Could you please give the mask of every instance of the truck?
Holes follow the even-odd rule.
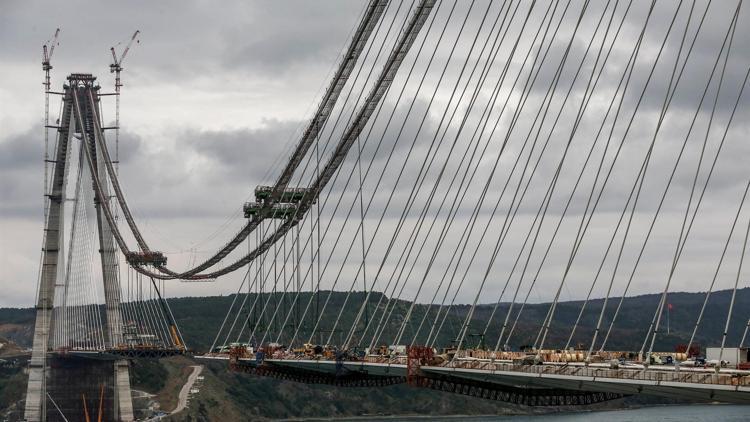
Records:
[[[735,367],[747,365],[750,360],[750,348],[745,347],[740,348],[734,347],[735,348],[725,347],[722,354],[720,347],[706,347],[706,360],[710,363],[723,366],[724,367]]]

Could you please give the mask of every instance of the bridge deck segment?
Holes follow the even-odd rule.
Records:
[[[569,391],[594,392],[625,395],[644,394],[675,398],[743,404],[750,404],[750,372],[745,371],[723,370],[717,371],[710,368],[685,368],[677,370],[673,367],[656,368],[652,367],[616,368],[600,365],[571,364],[567,365],[548,363],[537,365],[524,365],[507,362],[468,360],[460,360],[434,366],[424,364],[419,368],[424,377],[455,382],[469,381],[493,384],[514,388],[537,389],[555,389]],[[382,362],[366,361],[338,361],[323,359],[283,359],[265,359],[263,363],[278,367],[334,375],[341,372],[342,368],[349,372],[378,376],[407,376],[407,365],[397,358]],[[241,357],[240,363],[258,365],[255,359]]]

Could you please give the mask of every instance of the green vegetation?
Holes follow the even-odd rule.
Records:
[[[208,350],[234,296],[170,299],[169,303],[189,347],[199,352]],[[606,348],[613,350],[636,350],[640,348],[661,296],[652,294],[625,298]],[[670,293],[667,300],[672,306],[669,316],[668,333],[666,309],[655,348],[661,351],[673,351],[675,346],[688,341],[704,298],[705,293]],[[726,290],[712,293],[695,341],[704,347],[719,343],[732,291]],[[498,307],[484,339],[477,335],[483,331],[495,305],[487,304],[478,307],[471,323],[467,342],[471,347],[482,343],[493,349],[509,308],[509,303],[502,303]],[[582,306],[582,300],[559,303],[546,344],[551,348],[563,347],[567,341]],[[549,308],[549,303],[526,305],[509,345],[514,348],[533,343]],[[249,331],[258,321],[260,338],[269,324],[267,319],[259,319],[259,311],[250,308],[256,297],[251,294],[231,336],[224,334],[218,343],[250,340]],[[728,336],[728,344],[739,341],[748,318],[750,306],[750,287],[738,290]],[[603,305],[603,299],[589,301],[570,344],[588,346]],[[323,316],[321,326],[312,341],[325,344],[338,313],[345,300],[346,293],[334,292]],[[438,345],[447,346],[453,341],[469,309],[468,305],[453,306],[438,337]],[[363,292],[355,292],[349,300],[336,331],[331,336],[332,343],[339,343],[352,323],[364,296]],[[380,340],[380,344],[392,343],[410,303],[399,300]],[[417,305],[407,323],[401,343],[410,343],[428,309],[427,305]],[[368,303],[366,318],[362,318],[355,336],[356,341],[364,328],[366,319],[375,318],[379,320],[386,300],[375,310],[381,294],[372,294]],[[297,337],[297,343],[308,340],[310,328],[314,321],[317,298],[313,298],[311,309]],[[437,306],[432,306],[417,339],[416,344],[423,343],[436,316]],[[609,301],[602,327],[606,330],[617,306],[619,298]],[[294,330],[288,326],[297,326],[293,312],[288,325],[282,332],[281,342],[288,342]],[[278,294],[270,299],[270,307],[277,304],[286,313],[292,300],[283,303]],[[276,322],[269,327],[267,339],[275,339],[280,331],[281,322]],[[310,293],[303,293],[300,297],[300,316],[310,298]],[[507,330],[514,321],[519,305],[515,305]],[[320,303],[324,303],[329,292],[320,292]],[[373,331],[371,327],[362,346],[366,346]],[[246,295],[240,295],[235,306],[236,310]],[[247,319],[248,323],[239,337],[240,328]],[[264,295],[258,303],[266,301],[268,296]]]
[[[21,367],[16,367],[4,368],[0,367],[0,415],[20,399],[25,394],[26,380],[26,375],[24,375]]]
[[[135,360],[131,362],[131,386],[136,389],[145,391],[151,393],[156,393],[164,388],[169,374],[168,370],[159,362],[155,360]]]
[[[173,407],[180,388],[193,364],[206,364],[200,393],[193,398],[189,408],[170,420],[186,421],[225,420],[250,420],[264,418],[326,417],[409,414],[429,415],[452,414],[501,414],[527,411],[502,403],[413,388],[403,385],[376,389],[360,388],[338,388],[320,385],[306,385],[230,372],[224,363],[200,361],[180,357],[157,361],[134,361],[131,373],[133,387],[157,395],[164,409],[169,410]],[[188,345],[197,352],[207,351],[235,296],[168,299],[170,306]],[[661,296],[655,294],[625,298],[607,349],[638,350]],[[701,293],[670,293],[668,301],[672,306],[669,317],[669,334],[666,333],[666,313],[655,349],[668,352],[688,340],[705,295]],[[732,291],[721,291],[712,294],[696,341],[704,347],[719,343]],[[513,348],[533,342],[550,304],[532,304],[526,306],[510,343]],[[566,342],[582,305],[581,301],[559,303],[547,343],[551,347],[562,347]],[[25,376],[19,367],[0,370],[0,417],[22,397],[25,387]],[[32,309],[0,309],[0,327],[13,327],[16,342],[29,348],[34,322]],[[741,336],[750,310],[750,287],[738,291],[726,344],[733,347]],[[600,298],[589,302],[570,345],[581,343],[587,347],[603,303]],[[452,308],[438,339],[438,344],[447,345],[454,338],[469,308],[466,304]],[[466,340],[472,345],[483,344],[493,348],[510,304],[499,305],[485,338],[471,336]],[[346,293],[334,292],[322,320],[323,335],[315,335],[314,342],[325,342],[338,312],[346,298]],[[379,343],[391,343],[401,324],[409,303],[399,301]],[[248,305],[240,313],[234,334],[227,339],[234,342],[245,319],[251,327],[257,323],[263,332],[269,323]],[[355,292],[341,316],[340,328],[350,327],[365,293]],[[477,308],[469,332],[473,334],[483,331],[495,305],[487,304]],[[402,343],[410,342],[428,308],[426,305],[417,305],[406,327]],[[383,303],[378,309],[379,294],[372,294],[368,305],[365,319],[380,318]],[[633,404],[652,404],[660,399],[641,396],[601,406],[621,406]],[[306,319],[298,339],[307,340],[318,298],[313,298],[311,317]],[[282,302],[280,296],[270,297],[269,306],[278,306],[286,313],[292,300]],[[619,298],[609,303],[604,322],[607,328]],[[269,338],[274,339],[280,330],[280,324],[269,324]],[[310,292],[300,295],[301,313],[310,298]],[[436,312],[434,305],[429,311],[425,328],[431,324]],[[416,342],[424,342],[428,329],[422,328]],[[345,332],[335,331],[331,337],[337,344]],[[288,326],[280,338],[287,342],[291,331]],[[354,339],[359,339],[365,324],[362,320]],[[249,329],[246,325],[240,340],[247,342]],[[320,292],[320,303],[324,303],[329,292]],[[296,314],[288,325],[296,326]],[[246,302],[251,304],[255,298],[252,294]],[[269,297],[264,295],[258,303],[266,301]],[[246,296],[240,295],[236,307]]]
[[[234,298],[229,296],[172,298],[168,301],[187,344],[194,351],[203,352],[209,349]],[[609,342],[607,349],[639,350],[661,295],[650,294],[625,298]],[[669,317],[669,334],[666,311],[662,319],[662,328],[655,347],[664,351],[673,350],[675,345],[688,341],[704,298],[705,293],[669,293],[668,302],[673,305]],[[324,344],[330,335],[332,343],[340,343],[355,318],[364,297],[364,292],[354,292],[350,298],[335,332],[331,335],[332,326],[346,298],[346,293],[334,292],[322,317],[320,326],[312,341]],[[269,296],[263,294],[254,310],[250,306],[256,299],[252,293],[240,313],[233,334],[227,337],[226,330],[217,343],[249,340],[251,327],[258,323],[258,337],[269,327],[266,341],[275,339],[281,330],[281,321],[275,321],[268,327],[268,311],[265,318],[259,318],[261,305]],[[719,343],[732,291],[724,290],[711,295],[696,341],[704,346]],[[23,347],[30,347],[34,320],[33,309],[0,309],[0,336],[8,337]],[[549,307],[548,303],[526,305],[509,344],[513,348],[533,343]],[[583,301],[571,301],[558,304],[547,342],[548,347],[562,347],[567,341],[580,310]],[[750,302],[750,287],[738,290],[728,336],[728,344],[738,341],[749,316]],[[603,299],[596,299],[589,302],[571,342],[571,347],[580,343],[588,346],[603,304]],[[438,337],[438,345],[446,346],[454,340],[468,310],[469,305],[455,305],[451,310]],[[472,346],[480,344],[481,339],[477,334],[483,331],[495,305],[486,304],[478,306],[470,326],[468,344]],[[378,343],[392,343],[409,306],[409,302],[397,301],[393,313]],[[314,297],[308,315],[304,320],[296,342],[307,341],[310,336],[310,330],[329,292],[325,291]],[[494,347],[509,307],[509,303],[501,303],[496,311],[483,342],[489,348]],[[381,294],[372,294],[368,303],[367,310],[354,336],[358,341],[367,321],[375,317],[379,322],[386,299],[376,308]],[[401,343],[410,342],[428,309],[426,305],[418,304],[406,326]],[[437,306],[432,306],[417,339],[418,344],[424,342],[437,313]],[[286,314],[292,301],[289,294],[283,302],[279,294],[269,299],[269,310],[278,305],[281,314]],[[297,324],[297,317],[294,311],[281,335],[282,342],[288,342]],[[602,326],[607,328],[620,299],[610,299]],[[302,293],[298,301],[301,315],[310,298],[310,293]],[[508,330],[512,324],[519,307],[517,303],[509,320]],[[234,316],[245,297],[244,293],[236,300]],[[3,334],[3,328],[13,327],[14,337]],[[373,331],[371,327],[365,336],[368,344]],[[240,329],[246,321],[241,337]]]
[[[209,362],[203,372],[204,380],[200,388],[201,392],[192,399],[189,409],[171,419],[182,421],[225,420],[244,420],[295,418],[391,415],[500,414],[518,413],[522,411],[504,403],[415,388],[404,385],[398,385],[382,388],[339,388],[331,386],[298,384],[243,374],[229,372],[223,363]]]

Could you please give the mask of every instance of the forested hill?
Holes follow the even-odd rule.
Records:
[[[198,352],[207,350],[212,343],[229,307],[235,299],[234,295],[226,296],[171,298],[169,304],[188,345]],[[625,298],[606,349],[636,350],[640,348],[661,296],[650,294]],[[670,293],[668,299],[672,311],[663,315],[661,332],[655,349],[667,351],[688,340],[705,297],[705,293]],[[732,291],[724,290],[711,294],[696,341],[705,347],[720,342]],[[0,308],[0,335],[26,347],[30,345],[34,319],[33,308]],[[526,305],[509,345],[515,348],[525,344],[532,344],[549,307],[548,303]],[[547,344],[551,347],[562,347],[567,341],[584,301],[561,302],[557,308]],[[737,345],[750,315],[750,288],[744,288],[737,291],[727,344]],[[602,298],[588,302],[571,344],[588,344],[603,304]],[[334,292],[323,316],[320,333],[313,337],[314,342],[325,342],[347,293]],[[451,307],[450,315],[440,332],[439,343],[446,346],[453,339],[468,310],[468,304]],[[358,310],[353,304],[362,303],[364,293],[356,291],[350,299],[332,336],[332,342],[337,343],[351,324]],[[473,345],[481,342],[481,336],[495,305],[485,303],[476,310],[469,331],[469,340]],[[379,343],[392,343],[410,303],[398,301]],[[497,309],[483,341],[487,347],[493,348],[509,307],[509,303],[502,303]],[[314,297],[307,317],[303,318],[303,328],[298,338],[307,339],[311,327],[329,292],[320,292],[320,298]],[[411,318],[407,323],[402,343],[410,342],[418,328],[428,307],[421,304],[416,306]],[[382,308],[387,300],[378,294],[372,294],[359,330],[364,327],[364,320],[372,318],[378,321]],[[250,294],[235,326],[239,327],[246,321],[253,326],[258,320],[260,305],[250,312],[255,296]],[[263,296],[257,303],[269,302],[269,310],[278,305],[285,314],[292,300]],[[435,316],[437,307],[432,305],[416,343],[424,341]],[[257,325],[264,331],[269,328],[269,339],[276,339],[281,323],[268,325],[266,317]],[[603,325],[607,327],[617,305],[619,298],[609,301]],[[237,328],[234,334],[219,341],[249,340],[247,328],[239,338]],[[310,293],[303,293],[299,299],[301,315],[310,298]],[[281,335],[282,342],[291,334],[289,326],[296,323],[294,315]],[[246,297],[241,294],[236,300],[235,310]],[[511,325],[520,306],[516,304],[510,321]],[[668,318],[670,334],[666,334]]]
[[[501,414],[533,412],[504,403],[399,385],[376,389],[343,389],[322,385],[308,385],[230,372],[223,363],[175,357],[161,360],[135,360],[131,362],[131,381],[134,388],[153,394],[164,408],[172,409],[177,392],[191,370],[190,365],[206,365],[205,380],[181,420],[228,420],[339,417],[407,414],[412,415]],[[235,296],[169,298],[169,303],[189,347],[197,352],[205,351],[212,343]],[[639,350],[660,297],[656,294],[625,298],[607,349]],[[669,334],[660,334],[656,350],[667,351],[687,341],[705,297],[703,293],[671,293],[669,299],[672,309],[669,315]],[[0,420],[19,418],[26,385],[26,377],[21,366],[0,368]],[[24,347],[30,346],[34,320],[33,308],[20,309],[0,309],[0,342],[7,345],[0,350],[12,350],[2,337],[9,338]],[[732,291],[712,293],[697,341],[704,346],[719,344]],[[525,307],[517,329],[510,342],[513,347],[532,343],[550,304],[532,304]],[[562,347],[566,342],[583,301],[559,303],[547,346]],[[737,291],[727,345],[737,345],[750,315],[750,287]],[[588,304],[572,344],[580,342],[588,346],[603,300],[594,300]],[[453,308],[439,338],[441,345],[448,344],[460,326],[469,306],[461,305]],[[479,343],[481,338],[473,334],[483,331],[494,305],[483,305],[477,309],[469,334],[470,347]],[[380,343],[391,343],[409,303],[398,302]],[[323,318],[323,331],[327,333],[345,299],[346,293],[334,292]],[[661,398],[641,395],[602,404],[602,407],[615,408],[652,403],[671,403]],[[487,347],[494,347],[499,327],[510,305],[500,304],[484,341]],[[428,306],[417,305],[412,320],[407,322],[403,344],[411,340]],[[259,312],[247,312],[256,297],[251,294],[238,318],[237,328],[246,321],[254,326]],[[374,312],[381,295],[372,295],[365,317],[378,321],[381,312]],[[357,310],[352,304],[343,311],[340,327],[349,328]],[[306,330],[316,309],[321,309],[328,292],[321,292],[321,306],[316,308],[318,298],[313,297],[311,318],[305,318]],[[277,297],[271,297],[268,306],[276,304],[286,312],[291,301],[285,304]],[[608,306],[605,321],[606,328],[617,303],[617,299]],[[269,338],[275,339],[280,327],[271,324]],[[349,303],[361,303],[363,292],[349,299]],[[300,299],[303,309],[311,297],[306,293]],[[433,306],[426,324],[430,326],[436,310]],[[339,343],[340,331],[334,331],[332,342]],[[422,341],[427,330],[423,328],[417,343]],[[236,301],[235,307],[246,298],[241,294]],[[268,322],[261,320],[259,324],[263,332]],[[300,337],[306,340],[310,333],[303,332]],[[241,339],[247,341],[247,327]],[[236,333],[227,340],[236,341]],[[316,343],[325,340],[315,336]],[[259,304],[269,297],[261,297]],[[228,339],[223,335],[219,343]],[[289,326],[283,333],[289,335]]]

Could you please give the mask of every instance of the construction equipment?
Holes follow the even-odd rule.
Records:
[[[293,203],[300,202],[310,191],[306,188],[287,188],[279,193],[279,197],[275,200],[278,202],[287,203]],[[255,190],[255,196],[257,201],[266,201],[272,198],[274,187],[270,186],[258,186]]]
[[[243,210],[245,218],[274,218],[285,219],[293,217],[297,215],[297,206],[292,204],[275,204],[270,207],[266,207],[262,204],[257,202],[248,202],[243,206]]]
[[[120,73],[123,69],[122,67],[122,63],[130,49],[133,43],[136,39],[140,32],[139,30],[136,30],[132,36],[129,42],[118,59],[115,51],[115,47],[111,47],[111,51],[113,58],[113,62],[110,66],[110,72],[116,74],[116,89],[119,93],[120,81]]]
[[[57,28],[51,41],[48,40],[43,46],[43,59],[42,63],[45,74],[45,79],[43,84],[45,91],[45,122],[44,159],[44,166],[45,170],[44,175],[44,195],[48,194],[49,169],[50,165],[49,154],[49,130],[50,126],[49,121],[49,97],[51,85],[50,72],[52,68],[51,61],[56,45],[58,45],[58,40],[60,29]],[[46,206],[45,208],[45,216],[46,214]]]
[[[113,62],[110,66],[110,72],[115,74],[115,95],[116,99],[115,126],[115,160],[114,165],[119,166],[119,140],[120,106],[120,89],[122,86],[120,75],[122,70],[122,63],[130,49],[134,41],[138,43],[140,42],[136,40],[140,32],[139,30],[136,30],[125,48],[119,58],[116,56],[115,47],[111,47],[110,50],[113,58]]]
[[[47,74],[47,79],[45,84],[49,91],[49,72],[52,68],[51,63],[51,59],[54,52],[55,46],[58,45],[58,37],[60,32],[60,28],[57,28],[53,37],[52,41],[49,41],[43,45],[43,69]]]
[[[126,254],[126,261],[132,265],[145,265],[162,266],[166,265],[167,260],[163,253],[156,251],[145,251],[141,252],[130,252]]]

